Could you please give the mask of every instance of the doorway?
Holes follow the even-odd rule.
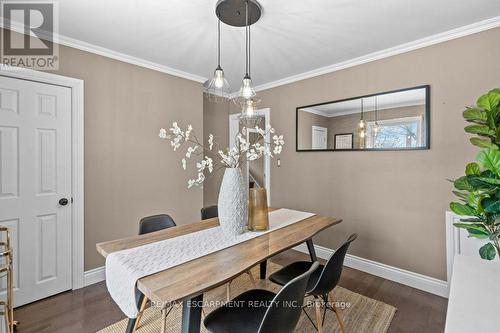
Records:
[[[271,192],[270,157],[265,155],[256,161],[252,161],[242,166],[242,169],[245,173],[249,187],[266,187],[268,203],[270,207],[271,197]],[[261,128],[265,130],[266,134],[264,138],[264,142],[270,143],[271,136],[268,131],[270,127],[270,111],[269,107],[264,109],[260,109],[255,112],[257,118],[251,122],[258,125]],[[235,145],[236,137],[242,126],[239,114],[231,114],[229,117],[229,147],[233,147]],[[262,136],[255,130],[254,125],[250,128],[248,128],[246,133],[247,139],[251,139],[255,140],[258,136]]]

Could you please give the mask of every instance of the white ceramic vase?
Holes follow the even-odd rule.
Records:
[[[247,199],[248,191],[240,168],[226,168],[223,178],[218,199],[218,214],[220,225],[225,234],[232,236],[236,236],[245,232],[248,219],[248,203]]]

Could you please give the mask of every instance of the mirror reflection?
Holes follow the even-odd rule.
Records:
[[[382,150],[423,149],[428,148],[429,107],[427,103],[429,86],[424,86],[392,92],[360,97],[327,103],[297,108],[297,150]]]

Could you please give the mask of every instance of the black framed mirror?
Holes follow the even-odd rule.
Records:
[[[430,85],[420,86],[361,96],[312,105],[296,107],[296,152],[319,151],[364,151],[421,150],[430,148]]]

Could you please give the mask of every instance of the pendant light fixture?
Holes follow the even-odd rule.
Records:
[[[251,24],[249,21],[250,13],[249,4],[249,0],[245,0],[245,23],[246,21],[245,30],[245,74],[242,81],[242,84],[237,97],[233,100],[241,109],[241,118],[246,118],[246,119],[255,117],[256,106],[260,102],[256,98],[256,94],[252,86],[251,71]]]
[[[243,78],[241,87],[233,101],[241,109],[241,118],[253,118],[256,113],[256,106],[261,101],[257,99],[255,91],[252,86],[251,69],[251,25],[257,22],[260,18],[262,14],[262,8],[256,0],[219,0],[216,5],[216,14],[219,20],[228,25],[236,27],[245,27],[245,74]],[[219,64],[214,74],[214,78],[206,83],[207,88],[213,86],[220,85],[221,79],[224,73],[220,67],[220,27],[219,29],[219,35],[218,56]],[[223,85],[228,89],[229,85]],[[227,96],[227,93],[223,94]]]
[[[217,38],[217,67],[214,72],[213,78],[205,82],[204,86],[206,94],[209,100],[217,103],[225,101],[230,93],[230,87],[225,77],[224,72],[220,64],[221,55],[221,21],[218,15]]]
[[[366,126],[366,123],[364,119],[364,102],[362,97],[361,99],[361,107],[360,120],[358,124],[360,130],[363,130],[363,138],[364,136],[364,130]]]

